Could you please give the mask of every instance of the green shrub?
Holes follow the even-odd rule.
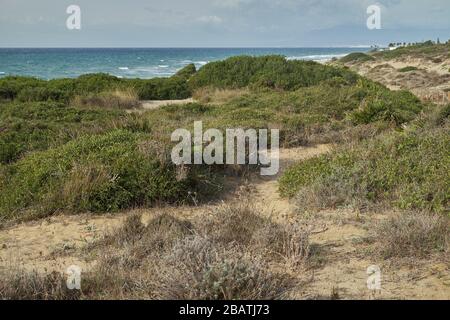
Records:
[[[66,103],[76,96],[94,96],[116,91],[136,90],[140,99],[149,100],[184,99],[191,96],[191,92],[187,84],[187,79],[195,73],[195,66],[187,66],[174,76],[167,78],[156,78],[147,80],[139,79],[121,79],[111,75],[99,73],[100,74],[89,74],[83,75],[75,79],[56,79],[47,81],[33,78],[23,77],[7,77],[0,79],[0,99],[7,99],[12,100],[17,98],[21,101],[43,101],[52,100]]]
[[[185,99],[191,97],[191,92],[187,85],[186,78],[177,75],[170,78],[157,78],[146,80],[134,79],[136,80],[129,80],[128,82],[136,91],[138,95],[141,100],[164,100]]]
[[[331,170],[330,161],[330,156],[320,156],[305,161],[291,167],[287,170],[285,172],[279,181],[279,190],[281,195],[285,197],[293,197],[302,187],[307,185],[313,182],[318,176],[323,175],[329,175]]]
[[[402,209],[418,209],[436,212],[448,212],[449,204],[450,158],[447,153],[450,148],[450,139],[448,124],[440,127],[409,130],[405,132],[392,132],[363,143],[354,148],[349,148],[333,153],[328,160],[312,160],[303,162],[286,171],[281,180],[281,188],[285,195],[291,196],[298,190],[300,202],[311,202],[309,207],[308,203],[300,205],[305,209],[317,207],[325,207],[335,205],[376,205],[384,204]],[[326,168],[319,167],[322,162]],[[346,158],[352,160],[341,162]]]
[[[57,146],[65,143],[83,134],[97,133],[105,131],[112,128],[115,124],[126,120],[126,114],[116,111],[94,110],[81,110],[64,106],[64,104],[53,102],[29,102],[25,103],[11,102],[12,103],[3,104],[0,110],[0,163],[9,163],[15,161],[27,152],[47,150],[50,146]]]
[[[94,212],[111,212],[136,206],[151,205],[160,202],[182,202],[188,200],[191,191],[194,195],[199,190],[198,197],[212,191],[211,185],[207,188],[199,188],[203,181],[207,182],[210,176],[207,171],[195,167],[188,171],[183,177],[177,176],[177,170],[157,147],[145,144],[146,136],[121,130],[117,130],[101,135],[89,136],[80,138],[60,147],[41,152],[34,153],[6,168],[5,178],[1,185],[0,206],[3,218],[29,218],[33,216],[44,216],[59,210],[67,210],[71,212],[89,211]]]
[[[187,80],[197,72],[195,65],[196,64],[190,64],[179,70],[176,74],[176,76],[183,78]]]
[[[359,85],[358,86],[362,89],[358,94],[365,98],[364,99],[363,104],[356,110],[350,113],[349,114],[349,119],[355,124],[366,124],[381,121],[385,121],[394,123],[398,125],[411,121],[422,111],[423,105],[418,98],[408,91],[392,91],[388,90],[382,85],[364,80],[360,80]]]
[[[239,56],[220,61],[209,63],[200,69],[189,81],[189,85],[193,90],[205,87],[228,88],[236,89],[251,86],[255,88],[270,88],[288,90],[294,90],[303,87],[315,85],[325,80],[337,77],[341,77],[350,82],[355,82],[358,76],[352,72],[347,70],[323,65],[309,61],[289,61],[281,56],[265,56],[261,57]]]
[[[356,52],[357,53],[352,53],[340,59],[341,62],[346,63],[365,62],[370,61],[374,61],[375,59],[375,58],[369,55],[364,53]]]
[[[402,68],[398,70],[399,72],[404,73],[414,71],[420,70],[416,67],[412,66],[408,66],[403,68]]]
[[[0,79],[0,98],[4,99],[8,99],[10,100],[15,99],[21,90],[26,89],[45,86],[45,81],[39,79],[28,77],[8,76]]]

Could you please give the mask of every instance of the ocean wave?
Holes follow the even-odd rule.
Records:
[[[158,68],[169,68],[169,66],[167,65],[158,65]]]
[[[334,58],[338,58],[346,56],[348,54],[324,54],[322,55],[313,55],[297,56],[293,56],[287,57],[287,60],[303,60],[322,61],[328,61]]]
[[[120,67],[117,69],[124,70],[129,70],[129,68],[127,67]]]
[[[171,76],[175,74],[171,72],[155,72],[152,74],[160,76]]]
[[[203,66],[209,63],[208,61],[197,61],[194,63],[202,66]]]
[[[7,73],[0,71],[0,75],[5,75]]]

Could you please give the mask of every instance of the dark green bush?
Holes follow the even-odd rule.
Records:
[[[15,99],[22,89],[27,89],[37,87],[41,87],[45,86],[46,81],[38,79],[29,77],[8,76],[0,79],[0,98],[4,99],[8,99],[10,100]]]
[[[132,86],[136,91],[138,95],[141,100],[164,100],[185,99],[191,97],[191,92],[187,84],[186,79],[182,76],[174,76],[170,78],[157,78],[146,80],[137,79],[133,80],[128,80],[128,84]]]
[[[369,55],[364,53],[356,52],[357,53],[352,53],[340,59],[341,62],[346,63],[362,62],[373,61],[375,60],[375,58]]]
[[[7,77],[0,79],[0,99],[7,99],[12,100],[17,98],[21,101],[45,101],[52,100],[66,103],[76,96],[91,96],[117,90],[124,90],[135,89],[140,99],[149,100],[184,99],[191,96],[191,92],[187,84],[187,79],[196,71],[191,66],[187,66],[176,75],[169,78],[156,78],[147,80],[141,79],[121,79],[111,75],[105,74],[91,74],[83,75],[75,79],[58,79],[47,81],[33,78],[21,77]]]
[[[220,61],[209,63],[200,69],[189,81],[190,86],[193,90],[203,87],[232,88],[241,88],[249,86],[257,88],[268,88],[288,90],[294,90],[300,88],[319,84],[322,81],[337,77],[343,78],[351,83],[356,81],[358,76],[352,72],[347,70],[323,65],[309,61],[289,61],[281,56],[265,56],[261,57],[239,56]]]
[[[207,188],[200,188],[203,182],[208,182],[208,172],[196,167],[186,172],[184,176],[177,176],[176,168],[157,147],[148,142],[149,137],[142,134],[119,130],[115,130],[105,134],[83,137],[56,148],[34,153],[19,161],[3,169],[4,178],[0,183],[0,203],[1,219],[14,218],[28,218],[48,215],[60,210],[74,213],[83,211],[100,212],[111,212],[136,206],[151,205],[161,202],[169,202],[178,203],[190,200],[191,193],[200,197],[213,190],[210,180]]]
[[[179,70],[176,74],[176,76],[183,78],[187,80],[197,72],[196,68],[194,64],[190,64]]]
[[[94,110],[83,110],[67,107],[63,104],[54,102],[29,102],[25,103],[11,102],[2,105],[0,109],[0,163],[9,163],[15,161],[27,152],[45,150],[53,146],[57,146],[65,143],[81,135],[95,133],[103,132],[114,127],[114,124],[125,120],[126,114],[118,111]]]
[[[404,73],[414,71],[420,70],[416,67],[412,66],[408,66],[403,68],[402,68],[398,70],[399,72]]]
[[[365,80],[360,80],[358,86],[361,90],[357,93],[360,98],[364,98],[363,103],[358,109],[350,113],[349,116],[350,120],[355,124],[366,124],[378,121],[383,121],[392,122],[398,125],[411,121],[422,111],[423,105],[418,98],[408,91],[390,91],[380,84]]]

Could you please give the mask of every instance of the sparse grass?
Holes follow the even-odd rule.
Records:
[[[296,223],[285,225],[280,225],[272,223],[266,223],[263,227],[258,229],[254,234],[252,240],[252,244],[257,248],[276,261],[279,259],[285,263],[288,268],[304,268],[308,266],[313,255],[310,244],[310,232],[309,227]]]
[[[450,238],[450,225],[448,217],[437,215],[430,215],[429,213],[413,212],[402,212],[386,219],[378,224],[375,229],[375,239],[378,251],[384,258],[403,257],[424,257],[436,252],[444,252],[449,250]]]
[[[204,87],[196,90],[193,94],[193,98],[201,103],[209,103],[222,104],[227,103],[234,99],[236,99],[246,94],[250,93],[250,89],[220,89],[208,87]]]

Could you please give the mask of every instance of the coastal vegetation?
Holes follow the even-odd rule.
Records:
[[[95,95],[103,95],[116,92],[127,92],[134,91],[134,94],[141,100],[185,99],[191,95],[190,91],[187,85],[187,79],[195,72],[195,65],[189,65],[170,78],[157,78],[145,80],[141,79],[123,79],[107,74],[90,74],[81,76],[75,79],[63,79],[45,80],[27,77],[11,76],[5,77],[0,79],[0,99],[27,101],[55,101],[67,103],[72,99],[80,96],[85,97],[91,97]]]
[[[448,53],[450,49],[450,41],[446,43],[435,43],[432,41],[427,41],[425,42],[416,44],[408,46],[401,46],[393,50],[388,50],[374,53],[373,56],[377,58],[390,59],[394,59],[407,56],[432,60],[436,59],[444,53]]]
[[[408,67],[401,68],[397,71],[405,73],[406,72],[416,71],[419,70],[417,67],[411,66],[406,66]]]
[[[222,187],[213,171],[223,171],[223,166],[208,168],[178,168],[170,163],[170,133],[177,128],[193,129],[193,121],[202,120],[205,127],[223,129],[240,127],[246,129],[280,128],[281,132],[281,145],[287,147],[344,141],[350,136],[359,141],[392,128],[398,128],[414,119],[425,107],[412,93],[403,91],[395,92],[345,69],[326,66],[312,62],[290,61],[278,56],[263,57],[237,57],[209,64],[197,72],[193,66],[188,66],[171,78],[151,80],[126,80],[107,75],[87,75],[79,78],[45,81],[31,78],[7,77],[2,79],[0,85],[5,99],[0,106],[0,159],[1,163],[0,206],[2,219],[28,219],[32,217],[50,215],[56,212],[112,212],[138,206],[150,206],[156,203],[187,203],[194,196],[199,199],[206,198]],[[123,111],[138,106],[133,102],[144,97],[183,98],[195,91],[199,99],[202,92],[218,92],[228,90],[228,98],[217,102],[215,94],[209,94],[209,102],[172,105],[136,114]],[[184,90],[167,93],[164,86],[174,82],[179,84]],[[138,96],[133,96],[130,90],[136,90]],[[212,186],[203,190],[201,186],[206,184]],[[179,171],[185,171],[180,180]],[[289,190],[298,190],[297,185]]]
[[[385,207],[412,210],[424,210],[430,212],[449,214],[449,194],[450,168],[449,110],[450,106],[445,106],[425,116],[420,116],[401,131],[387,132],[367,141],[343,146],[332,153],[300,163],[290,168],[280,180],[280,192],[286,196],[295,197],[301,210],[317,210],[340,207],[351,207],[358,209],[373,207]]]
[[[376,59],[367,54],[363,53],[357,53],[359,52],[355,53],[352,53],[340,59],[341,62],[346,63],[360,62],[373,61]]]
[[[83,230],[81,248],[65,246],[48,254],[54,260],[72,255],[91,264],[83,273],[81,290],[67,290],[65,275],[59,272],[42,273],[24,268],[0,268],[0,299],[279,299],[304,297],[308,285],[327,272],[316,273],[330,259],[338,267],[356,259],[357,266],[395,259],[411,259],[417,269],[419,259],[440,259],[449,252],[450,104],[437,106],[420,100],[408,90],[392,91],[382,84],[363,77],[340,64],[333,66],[301,61],[291,61],[279,56],[235,57],[206,65],[199,70],[190,64],[171,78],[144,80],[119,78],[104,74],[85,75],[75,79],[43,80],[25,77],[5,77],[0,80],[0,227],[23,221],[45,218],[39,228],[59,214],[72,214],[77,227],[92,231],[96,226],[83,223],[87,214],[111,214],[107,217],[123,219],[114,228],[88,239]],[[280,129],[281,147],[296,153],[322,143],[325,151],[289,162],[277,182],[280,195],[294,204],[289,213],[276,215],[257,206],[251,185],[253,167],[217,165],[176,166],[171,160],[171,133],[178,128],[193,130],[193,122],[202,120],[204,128]],[[195,102],[172,104],[148,110],[142,107],[145,99],[182,99],[193,96]],[[374,61],[371,55],[357,53],[346,57],[345,61]],[[316,298],[339,298],[339,289],[333,287],[330,294]],[[217,201],[231,188],[233,193],[232,200]],[[384,219],[376,220],[373,214],[382,212]],[[330,277],[320,279],[329,285]],[[358,231],[348,235],[347,229]],[[363,260],[369,251],[370,259]]]

